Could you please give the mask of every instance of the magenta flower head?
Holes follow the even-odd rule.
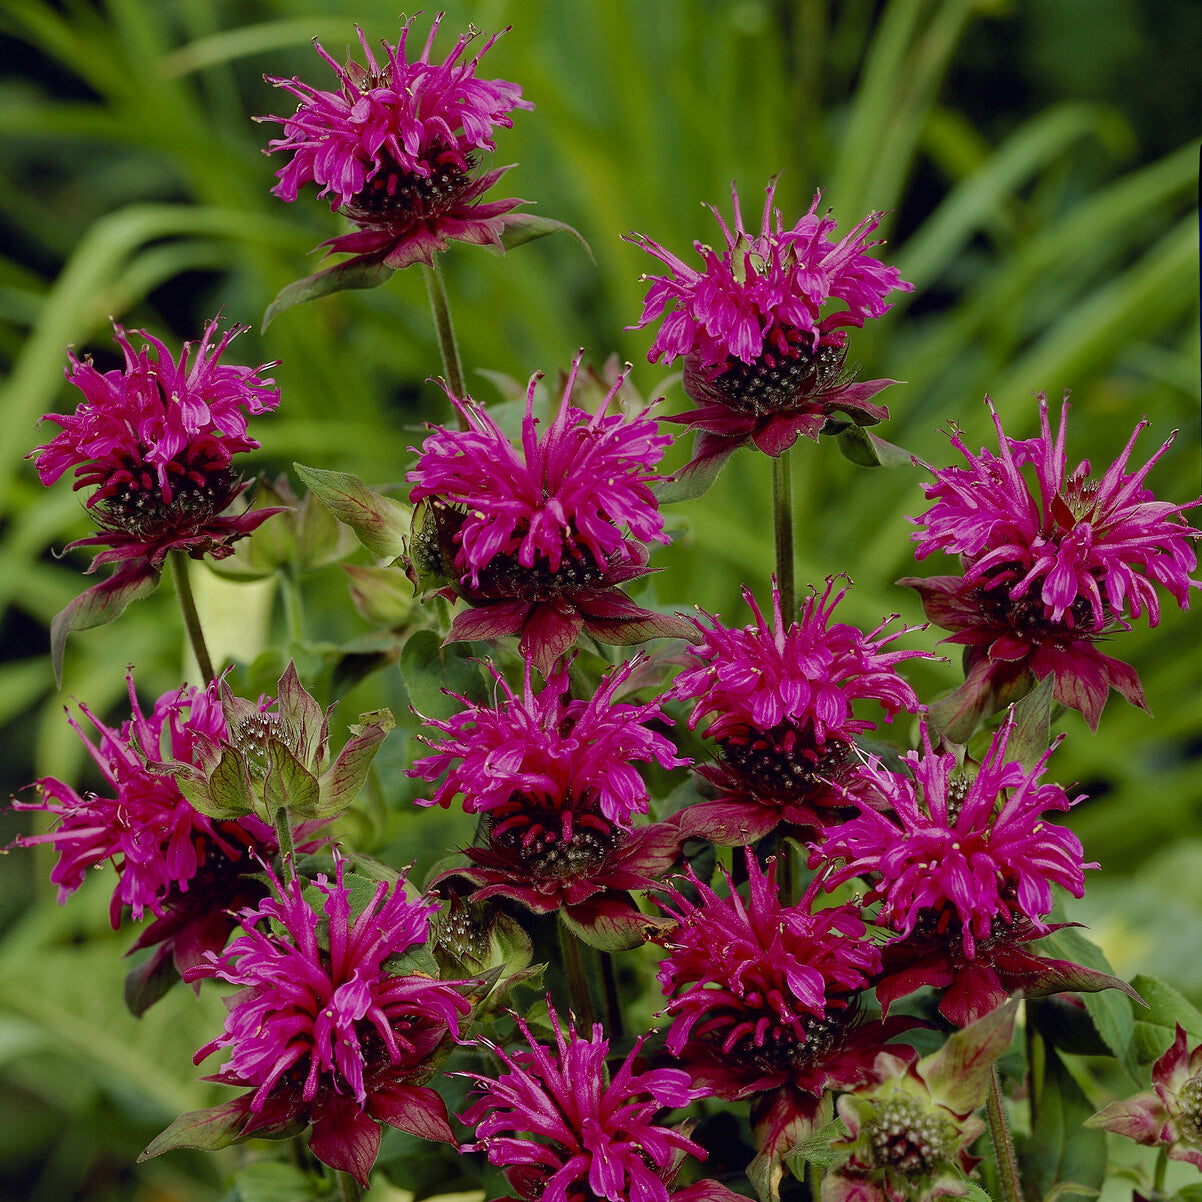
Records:
[[[591,416],[571,404],[579,362],[578,357],[566,382],[558,412],[540,440],[533,405],[538,374],[530,380],[519,453],[489,415],[471,399],[449,398],[467,425],[465,430],[436,429],[424,442],[416,468],[408,474],[413,502],[428,501],[425,522],[417,524],[410,550],[410,570],[416,580],[450,581],[449,596],[461,596],[472,607],[456,616],[449,638],[470,640],[519,634],[522,653],[546,676],[583,630],[606,643],[625,644],[660,635],[690,637],[693,628],[682,618],[656,614],[635,606],[617,585],[648,573],[646,541],[668,542],[650,484],[660,478],[652,471],[672,439],[659,433],[647,410],[632,420],[607,410],[624,380],[620,376],[601,407]]]
[[[280,396],[266,373],[275,363],[252,369],[219,362],[232,339],[248,327],[232,327],[217,340],[217,320],[208,323],[199,344],[185,344],[177,362],[163,343],[142,331],[143,349],[135,350],[122,327],[114,323],[114,337],[125,357],[125,369],[99,372],[90,361],[70,355],[69,380],[85,397],[73,414],[43,417],[63,428],[50,442],[30,452],[44,486],[53,484],[69,469],[74,469],[75,489],[92,488],[85,505],[102,532],[70,545],[102,547],[88,571],[114,561],[119,567],[112,577],[86,591],[57,616],[52,627],[52,649],[56,674],[60,674],[63,645],[69,631],[95,626],[119,616],[129,600],[153,590],[168,552],[179,550],[193,557],[224,558],[232,553],[232,545],[280,510],[264,507],[232,515],[226,513],[249,486],[233,465],[233,456],[261,445],[247,435],[247,417],[275,408]]]
[[[150,911],[158,919],[144,930],[134,948],[157,947],[150,960],[135,972],[131,987],[182,972],[202,961],[207,952],[221,950],[236,924],[228,911],[263,896],[263,887],[250,876],[278,850],[276,836],[269,826],[250,816],[217,823],[194,810],[161,765],[167,760],[193,760],[199,740],[222,736],[226,727],[214,686],[203,692],[187,686],[162,695],[147,715],[140,709],[131,675],[127,680],[133,717],[118,729],[110,728],[81,706],[99,736],[96,744],[71,720],[106,783],[106,795],[79,792],[53,777],[37,781],[38,800],[13,802],[17,810],[42,810],[58,819],[53,831],[17,838],[15,846],[50,845],[60,856],[51,873],[61,903],[80,887],[89,869],[110,861],[118,872],[109,915],[116,930],[127,907],[136,921]]]
[[[718,762],[697,770],[719,797],[690,807],[680,817],[685,830],[721,843],[736,844],[761,837],[781,822],[817,828],[829,819],[831,808],[847,807],[862,782],[854,738],[874,725],[854,713],[856,702],[878,702],[888,718],[900,711],[915,713],[921,706],[912,688],[897,672],[897,665],[924,652],[886,650],[886,645],[911,627],[884,633],[891,617],[867,634],[850,624],[832,621],[834,610],[847,592],[831,579],[822,595],[813,593],[802,603],[798,620],[786,621],[781,611],[779,590],[773,581],[771,623],[764,617],[749,588],[742,591],[756,622],[743,628],[727,628],[711,615],[697,625],[702,641],[689,651],[695,662],[677,677],[670,695],[693,703],[688,723],[691,730],[708,720],[703,736],[717,744]]]
[[[1177,1022],[1173,1043],[1156,1062],[1152,1071],[1152,1090],[1112,1103],[1085,1121],[1086,1126],[1110,1131],[1127,1137],[1142,1145],[1163,1148],[1169,1158],[1187,1162],[1202,1171],[1202,1046],[1189,1050],[1185,1029]]]
[[[957,771],[954,753],[935,754],[924,727],[922,754],[908,753],[909,777],[889,772],[878,763],[865,768],[889,807],[881,811],[862,804],[860,816],[824,831],[821,843],[811,844],[810,866],[827,865],[826,889],[860,876],[871,882],[866,903],[881,902],[877,923],[896,933],[900,941],[885,951],[886,978],[876,992],[884,1008],[924,984],[946,988],[939,1010],[960,1026],[992,1010],[1019,987],[1033,995],[1070,989],[1096,989],[1115,984],[1110,976],[1101,984],[1086,982],[1087,970],[1034,956],[1019,945],[1059,928],[1045,921],[1053,906],[1052,884],[1081,898],[1084,887],[1083,869],[1099,866],[1084,863],[1081,843],[1071,831],[1046,819],[1048,812],[1064,812],[1082,798],[1070,798],[1058,784],[1041,783],[1053,746],[1031,770],[1006,756],[1014,721],[1012,716],[995,736],[975,776]],[[1069,985],[1062,974],[1070,971],[1084,975]]]
[[[1085,460],[1069,471],[1065,447],[1067,402],[1053,437],[1045,398],[1040,398],[1040,436],[1029,440],[1008,438],[990,401],[1000,452],[970,452],[954,430],[951,441],[969,465],[939,470],[925,490],[932,506],[916,520],[919,559],[936,550],[961,557],[963,575],[901,580],[919,591],[929,620],[952,633],[947,642],[964,644],[967,678],[954,701],[965,725],[1016,698],[1035,680],[1053,676],[1055,700],[1080,711],[1095,730],[1110,688],[1118,690],[1130,703],[1147,707],[1135,669],[1102,653],[1096,645],[1146,612],[1150,625],[1159,622],[1158,584],[1186,609],[1191,588],[1202,587],[1190,574],[1198,566],[1192,543],[1198,536],[1180,516],[1202,499],[1180,506],[1158,501],[1143,484],[1147,473],[1172,442],[1169,438],[1143,467],[1128,473],[1127,466],[1136,438],[1148,422],[1141,421],[1117,460],[1095,481]]]
[[[366,901],[344,876],[341,860],[334,879],[273,881],[275,895],[242,913],[243,932],[220,957],[210,954],[188,979],[215,978],[241,987],[230,999],[224,1033],[196,1052],[197,1063],[222,1048],[229,1052],[228,1062],[211,1080],[252,1090],[214,1109],[183,1115],[151,1144],[144,1156],[195,1144],[196,1131],[204,1131],[210,1149],[249,1138],[291,1136],[312,1125],[308,1148],[325,1164],[348,1173],[365,1187],[381,1141],[380,1122],[426,1138],[455,1143],[442,1097],[424,1083],[435,1073],[434,1059],[456,1038],[471,1004],[462,993],[476,983],[389,972],[386,961],[426,942],[432,904],[407,897],[404,880],[377,883]]]
[[[880,972],[880,951],[865,938],[865,923],[854,905],[811,910],[814,889],[796,906],[784,906],[777,895],[774,864],[765,874],[747,849],[748,894],[745,901],[727,880],[727,898],[692,876],[690,882],[696,901],[673,889],[660,904],[676,922],[660,939],[668,952],[659,969],[660,988],[669,999],[662,1012],[673,1017],[665,1046],[687,1066],[692,1081],[726,1100],[755,1098],[752,1117],[759,1149],[763,1152],[815,1117],[826,1088],[852,1088],[872,1080],[874,1060],[888,1037],[910,1025],[907,1019],[859,1023],[858,998]],[[892,1047],[898,1055],[910,1049]]]
[[[342,251],[374,256],[393,269],[424,261],[428,264],[453,241],[502,247],[501,236],[508,227],[532,220],[511,212],[522,200],[482,201],[482,197],[509,168],[477,172],[480,154],[494,150],[493,130],[512,127],[512,111],[534,108],[515,83],[477,78],[478,64],[500,35],[493,36],[471,59],[463,57],[476,32],[464,33],[443,63],[430,62],[441,15],[435,19],[421,54],[410,62],[406,45],[412,21],[405,21],[396,47],[384,42],[384,63],[378,62],[362,31],[358,30],[366,66],[349,59],[342,67],[318,44],[314,46],[336,75],[338,91],[323,91],[297,79],[267,79],[300,99],[295,114],[259,118],[282,124],[285,136],[270,142],[268,153],[281,151],[293,156],[278,172],[274,195],[293,202],[305,184],[314,183],[359,230],[326,243],[331,253]]]
[[[560,1031],[557,1013],[549,1006],[556,1039],[554,1048],[538,1043],[521,1017],[515,1018],[530,1047],[507,1051],[487,1043],[505,1068],[496,1079],[474,1078],[479,1096],[462,1115],[460,1121],[475,1129],[476,1141],[462,1145],[462,1152],[483,1151],[491,1164],[502,1167],[515,1194],[501,1202],[628,1202],[733,1202],[738,1196],[712,1180],[673,1190],[673,1181],[686,1154],[703,1160],[706,1152],[680,1130],[652,1120],[665,1108],[682,1108],[708,1091],[691,1086],[688,1073],[676,1068],[636,1069],[642,1038],[610,1077],[606,1067],[610,1044],[598,1023],[587,1040],[570,1027],[566,1036]]]
[[[417,804],[447,806],[459,794],[465,811],[485,816],[486,846],[465,849],[472,866],[443,873],[439,880],[462,877],[475,887],[472,900],[508,896],[540,914],[563,908],[583,926],[593,925],[604,915],[610,927],[641,931],[647,924],[628,892],[649,887],[674,863],[683,837],[673,823],[634,826],[635,816],[648,812],[649,792],[635,765],[654,762],[667,769],[685,764],[667,738],[653,727],[670,723],[657,703],[633,704],[613,700],[633,670],[633,660],[609,675],[589,701],[569,699],[569,669],[558,668],[539,692],[534,689],[528,664],[522,693],[516,696],[494,669],[503,698],[495,707],[471,705],[447,721],[430,720],[443,737],[429,741],[434,753],[417,760],[408,774],[439,785],[432,797]]]
[[[660,245],[637,233],[625,236],[662,261],[669,269],[666,275],[652,277],[638,329],[663,318],[647,358],[669,364],[683,355],[685,391],[700,407],[674,419],[705,432],[694,458],[723,453],[749,440],[768,455],[779,455],[802,435],[816,440],[833,415],[841,414],[860,425],[875,424],[888,414],[869,399],[893,381],[853,382],[854,372],[845,371],[847,327],[862,327],[866,319],[880,317],[891,307],[884,299],[892,291],[913,291],[897,271],[866,254],[883,214],[873,212],[837,242],[830,240],[837,223],[829,216],[818,216],[820,194],[793,228],[786,230],[773,204],[776,178],[768,184],[759,234],[752,234],[745,226],[736,189],[732,186],[733,230],[713,207],[726,245],[718,250],[695,242],[703,267],[693,268]]]

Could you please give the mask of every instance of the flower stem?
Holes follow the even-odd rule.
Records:
[[[988,1121],[994,1146],[1003,1198],[1007,1202],[1024,1202],[1017,1161],[1003,1105],[1000,1077],[996,1065],[992,1068],[990,1088],[986,1101]]]
[[[287,879],[290,883],[295,878],[294,851],[290,821],[290,814],[287,806],[280,806],[275,813],[274,824],[279,844],[280,853]]]
[[[781,605],[781,613],[787,627],[796,617],[795,581],[793,539],[792,491],[790,452],[786,450],[772,460],[772,498],[774,522],[776,573]]]
[[[1158,1153],[1154,1169],[1153,1192],[1153,1198],[1163,1196],[1168,1157],[1166,1148],[1162,1145]]]
[[[577,936],[560,920],[559,927],[560,942],[568,982],[571,1005],[579,1024],[587,1031],[591,1031],[595,1017],[583,960],[581,945]]]
[[[284,609],[290,637],[296,645],[303,645],[305,641],[304,628],[303,603],[296,568],[290,565],[279,574]]]
[[[440,269],[436,259],[433,265],[423,265],[423,272],[426,282],[442,358],[447,387],[456,398],[462,399],[466,398],[466,388],[447,297]],[[459,414],[459,428],[467,430],[466,420]]]
[[[188,574],[188,559],[183,551],[175,549],[169,552],[169,557],[186,630],[200,671],[206,685],[211,684],[216,677],[205,641]]]
[[[363,1196],[358,1183],[348,1172],[340,1170],[336,1170],[336,1176],[338,1181],[340,1202],[357,1202]]]

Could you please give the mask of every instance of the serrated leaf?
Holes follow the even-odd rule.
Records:
[[[808,1162],[825,1169],[829,1168],[845,1158],[847,1152],[831,1147],[835,1141],[846,1140],[849,1134],[841,1119],[835,1119],[799,1142],[792,1150],[783,1156],[784,1162],[793,1176],[799,1180],[805,1180],[805,1167]]]
[[[346,290],[363,289],[378,287],[390,278],[394,269],[384,265],[382,253],[371,255],[361,255],[297,280],[283,288],[265,310],[260,328],[264,332],[274,319],[291,307],[323,296]]]
[[[411,507],[381,494],[370,488],[357,475],[294,463],[294,468],[307,486],[338,520],[350,527],[366,549],[379,558],[392,560],[400,555],[411,527]]]
[[[1158,1059],[1169,1047],[1175,1036],[1175,1027],[1178,1022],[1194,1042],[1202,1041],[1202,1013],[1177,989],[1159,978],[1145,974],[1137,974],[1132,981],[1132,985],[1148,1005],[1146,1009],[1130,1005],[1135,1026],[1135,1048],[1138,1061],[1146,1064]]]

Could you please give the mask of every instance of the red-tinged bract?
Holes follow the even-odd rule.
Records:
[[[275,881],[275,895],[242,912],[243,932],[221,956],[211,955],[188,979],[215,978],[240,987],[230,1000],[224,1033],[196,1052],[196,1063],[224,1048],[230,1055],[225,1067],[210,1079],[252,1091],[218,1109],[232,1139],[293,1134],[311,1124],[309,1148],[323,1163],[352,1175],[365,1188],[380,1145],[380,1122],[428,1138],[455,1143],[442,1098],[425,1084],[434,1071],[432,1060],[447,1041],[457,1037],[470,1004],[461,991],[469,984],[389,972],[384,962],[426,942],[432,903],[407,897],[404,881],[378,883],[361,909],[352,903],[352,892],[339,861],[335,879]],[[152,1153],[172,1147],[170,1127],[151,1147]]]
[[[315,48],[337,76],[338,90],[324,91],[298,79],[268,78],[301,101],[291,116],[258,118],[281,123],[285,135],[269,143],[269,151],[292,155],[278,173],[274,194],[286,201],[295,201],[304,185],[312,182],[359,230],[328,241],[329,251],[377,257],[388,267],[401,268],[416,262],[429,263],[453,241],[500,247],[505,229],[530,221],[527,215],[512,213],[521,200],[483,201],[483,196],[509,168],[477,171],[480,154],[495,150],[494,129],[512,127],[512,111],[533,108],[516,83],[476,77],[480,61],[500,35],[492,37],[470,59],[464,56],[475,34],[463,34],[442,63],[430,61],[440,18],[435,19],[421,54],[410,61],[406,45],[412,21],[405,22],[397,46],[383,42],[384,62],[380,64],[360,29],[359,36],[366,65],[350,60],[341,66],[317,43]]]
[[[199,741],[224,736],[225,724],[215,687],[202,691],[187,686],[162,695],[146,715],[139,706],[131,676],[128,681],[132,718],[114,730],[83,709],[99,735],[96,744],[71,720],[106,783],[106,794],[80,792],[52,777],[37,781],[38,800],[13,802],[16,809],[46,811],[58,820],[53,831],[17,838],[16,846],[50,845],[60,856],[50,875],[62,903],[80,886],[89,869],[111,861],[119,876],[109,909],[112,925],[117,928],[127,907],[136,921],[148,911],[158,919],[142,932],[135,947],[157,947],[149,963],[138,971],[145,980],[171,962],[179,973],[201,962],[208,951],[221,951],[236,923],[229,911],[259,899],[265,890],[251,875],[279,849],[273,829],[251,816],[217,823],[191,807],[162,765],[169,760],[193,761]]]
[[[1084,889],[1084,864],[1081,843],[1071,831],[1046,819],[1049,812],[1066,812],[1079,798],[1070,799],[1059,785],[1041,782],[1052,749],[1030,770],[1005,755],[1014,722],[1009,721],[996,735],[975,775],[957,771],[955,754],[933,752],[925,728],[923,752],[907,754],[908,776],[890,772],[877,763],[864,768],[887,805],[883,810],[862,805],[859,816],[823,832],[822,842],[811,845],[810,867],[828,866],[827,889],[859,876],[871,882],[866,903],[881,902],[877,921],[900,937],[885,952],[886,977],[877,990],[884,1007],[924,984],[947,988],[940,1007],[945,1016],[962,1026],[998,1006],[1017,987],[1038,993],[1040,960],[1020,945],[1058,929],[1044,921],[1054,905],[1053,883],[1080,897]],[[1047,976],[1060,962],[1042,961]]]
[[[424,441],[417,467],[408,474],[413,502],[428,501],[427,520],[417,530],[410,549],[410,569],[416,580],[451,581],[445,592],[465,599],[471,608],[457,615],[449,636],[455,640],[519,635],[521,651],[546,675],[584,630],[605,643],[626,644],[661,635],[690,636],[693,628],[682,618],[652,613],[635,605],[617,586],[648,573],[646,541],[668,542],[650,484],[660,478],[653,471],[671,440],[661,433],[646,411],[631,420],[607,409],[623,383],[620,376],[597,412],[591,416],[571,403],[580,358],[565,383],[559,410],[540,439],[534,411],[536,376],[530,383],[519,452],[484,409],[471,400],[449,397],[468,427],[463,430],[437,429]]]
[[[668,266],[668,274],[652,277],[638,329],[663,318],[647,358],[670,363],[683,355],[685,391],[700,407],[674,419],[704,432],[694,458],[724,453],[749,440],[769,455],[779,455],[801,435],[816,439],[834,414],[862,425],[880,422],[888,412],[870,400],[892,380],[854,382],[854,371],[846,372],[847,329],[883,315],[892,306],[884,300],[893,291],[912,291],[896,270],[867,255],[882,214],[872,213],[835,243],[830,237],[838,223],[818,213],[820,193],[794,227],[786,230],[773,203],[776,179],[767,186],[760,233],[746,229],[736,190],[732,187],[734,226],[730,228],[715,207],[725,246],[717,250],[695,242],[704,266],[696,269],[642,234],[626,236]]]
[[[921,708],[912,687],[898,674],[897,665],[924,652],[886,650],[886,645],[910,628],[885,633],[890,618],[867,634],[847,623],[832,621],[835,608],[847,593],[830,581],[822,594],[812,593],[802,604],[797,621],[786,621],[781,612],[779,589],[773,584],[771,623],[765,617],[748,588],[743,594],[756,622],[743,628],[727,628],[711,615],[697,625],[702,641],[688,653],[694,662],[675,680],[671,696],[691,702],[690,729],[708,720],[703,735],[717,745],[718,761],[697,770],[718,797],[687,808],[680,817],[685,829],[718,842],[734,844],[761,837],[782,822],[795,826],[820,827],[834,811],[849,806],[864,784],[854,738],[874,725],[855,714],[856,702],[879,702],[887,717]]]
[[[540,1045],[521,1018],[516,1019],[529,1047],[507,1050],[491,1047],[505,1068],[496,1079],[473,1077],[479,1095],[460,1118],[475,1130],[476,1140],[463,1146],[463,1152],[483,1151],[492,1164],[502,1167],[515,1195],[504,1202],[667,1202],[733,1202],[737,1196],[711,1180],[674,1190],[673,1181],[686,1154],[703,1159],[706,1152],[679,1130],[654,1121],[664,1108],[682,1108],[707,1092],[691,1085],[688,1073],[676,1068],[637,1069],[642,1038],[611,1076],[605,1067],[611,1044],[597,1023],[587,1039],[570,1027],[564,1035],[553,1007],[549,1015],[555,1030],[555,1047]]]
[[[471,705],[449,720],[430,722],[444,737],[429,741],[434,753],[416,761],[409,774],[433,783],[443,778],[431,798],[418,804],[447,806],[460,795],[465,812],[485,815],[486,846],[465,849],[471,866],[446,872],[439,880],[460,876],[475,886],[474,901],[501,894],[543,913],[564,907],[587,925],[602,917],[640,929],[647,924],[629,896],[629,890],[648,888],[675,862],[682,838],[674,823],[658,823],[635,827],[634,819],[648,810],[648,791],[636,765],[655,762],[667,770],[688,762],[677,757],[672,743],[655,727],[669,722],[657,703],[633,704],[613,700],[631,675],[633,660],[609,675],[589,701],[569,699],[569,669],[561,667],[536,691],[528,668],[522,693],[516,696],[497,675],[503,698],[496,706]]]
[[[114,324],[114,338],[124,354],[125,369],[99,372],[90,359],[71,356],[67,378],[85,397],[72,415],[47,414],[44,419],[63,427],[50,442],[31,453],[43,484],[51,485],[73,468],[76,489],[93,488],[85,503],[102,532],[72,545],[102,547],[91,566],[138,559],[157,571],[170,550],[182,550],[194,557],[222,558],[232,553],[232,543],[250,533],[277,509],[252,510],[230,517],[225,512],[248,487],[233,465],[233,456],[260,447],[247,433],[247,418],[275,408],[280,398],[273,381],[265,375],[275,363],[252,369],[219,362],[233,338],[248,327],[232,327],[217,339],[217,321],[208,323],[199,344],[185,343],[177,362],[162,341],[141,330],[144,347],[136,351],[122,326]]]
[[[1202,1045],[1189,1050],[1185,1029],[1177,1022],[1173,1043],[1156,1062],[1152,1071],[1152,1090],[1112,1103],[1085,1121],[1087,1126],[1110,1131],[1127,1137],[1142,1145],[1163,1148],[1169,1158],[1187,1162],[1202,1171]]]
[[[1150,469],[1170,445],[1169,438],[1142,468],[1127,470],[1134,443],[1147,422],[1140,422],[1121,454],[1098,480],[1091,478],[1088,460],[1069,470],[1065,445],[1067,402],[1056,434],[1052,434],[1046,400],[1040,397],[1040,435],[1027,441],[1008,437],[990,403],[1000,451],[972,453],[954,430],[951,441],[968,465],[941,469],[924,489],[932,506],[917,519],[918,559],[936,550],[960,557],[963,575],[901,580],[919,591],[929,620],[952,633],[946,641],[964,645],[967,680],[956,695],[965,714],[984,715],[1014,699],[1033,680],[1053,676],[1055,700],[1080,711],[1095,730],[1110,689],[1117,689],[1130,703],[1147,707],[1137,674],[1130,666],[1101,652],[1098,645],[1146,613],[1150,626],[1159,622],[1158,585],[1186,609],[1191,588],[1202,587],[1190,574],[1196,570],[1195,531],[1186,525],[1181,514],[1200,501],[1179,505],[1158,501],[1144,483]]]

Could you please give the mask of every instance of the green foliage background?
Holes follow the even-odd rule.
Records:
[[[1062,0],[1005,4],[957,0],[779,0],[459,0],[449,4],[440,52],[469,21],[486,33],[514,24],[485,61],[485,74],[519,81],[536,107],[499,136],[498,162],[518,162],[502,186],[585,234],[596,265],[569,239],[551,238],[499,258],[461,247],[444,266],[471,386],[481,401],[496,395],[475,369],[554,376],[582,345],[598,363],[612,352],[634,363],[637,388],[681,409],[679,385],[645,361],[649,333],[624,329],[639,317],[647,257],[618,238],[633,228],[679,251],[717,231],[701,200],[727,208],[733,178],[753,214],[765,181],[782,171],[778,202],[791,222],[818,186],[845,229],[871,208],[888,210],[886,255],[917,288],[854,346],[865,373],[907,381],[884,395],[895,416],[881,433],[934,463],[949,462],[944,427],[953,417],[977,446],[990,435],[983,395],[991,393],[1011,434],[1035,430],[1033,392],[1073,390],[1069,455],[1109,463],[1143,414],[1151,423],[1134,456],[1141,463],[1174,428],[1181,433],[1150,476],[1159,496],[1185,502],[1199,489],[1197,179],[1196,47],[1202,39],[1202,10],[1188,0]],[[255,322],[279,288],[313,268],[312,247],[343,227],[312,194],[287,207],[268,194],[276,164],[259,153],[278,127],[252,125],[249,115],[290,111],[289,97],[263,82],[263,72],[330,85],[310,37],[338,56],[359,22],[372,42],[397,36],[396,12],[380,0],[6,0],[0,7],[0,418],[0,742],[6,795],[44,772],[73,779],[84,765],[61,705],[75,697],[102,715],[119,707],[129,662],[148,697],[179,683],[182,647],[168,588],[106,629],[73,637],[60,696],[46,658],[48,619],[81,589],[81,558],[54,554],[88,525],[67,485],[44,491],[23,456],[40,441],[38,416],[76,404],[61,376],[67,344],[109,360],[108,314],[179,342],[220,308],[230,320]],[[25,853],[0,861],[0,1194],[39,1201],[215,1197],[236,1152],[211,1162],[172,1156],[134,1170],[132,1158],[167,1119],[212,1097],[188,1062],[220,1023],[220,1003],[178,990],[138,1023],[120,1007],[122,935],[107,933],[107,879],[99,878],[61,910],[45,880],[49,860]],[[1117,652],[1139,668],[1156,721],[1113,700],[1096,737],[1071,713],[1054,771],[1092,795],[1072,820],[1102,870],[1079,908],[1123,973],[1146,967],[1202,997],[1202,699],[1196,618],[1171,610],[1157,630],[1136,629]],[[241,363],[279,359],[280,414],[259,422],[260,468],[277,473],[296,460],[357,472],[372,483],[401,481],[423,421],[439,417],[438,358],[420,275],[405,273],[375,292],[340,295],[295,309],[235,344]],[[917,472],[856,469],[825,444],[797,449],[799,580],[847,571],[855,581],[845,616],[873,627],[889,611],[920,621],[916,599],[890,582],[913,571],[906,517],[921,506]],[[708,495],[671,513],[676,543],[658,556],[657,598],[743,621],[739,585],[765,590],[773,556],[766,462],[742,452]],[[364,635],[335,566],[311,577],[310,640],[327,646]],[[288,638],[279,602],[260,592],[261,622],[241,600],[229,628],[246,656]],[[380,820],[392,844],[425,858],[454,837],[439,819],[400,811]],[[383,679],[345,699],[346,715],[404,698]],[[914,671],[926,696],[956,682],[952,664]]]

